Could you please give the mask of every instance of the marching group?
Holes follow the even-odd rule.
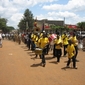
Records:
[[[69,56],[68,57],[68,61],[66,67],[68,68],[71,61],[72,59],[73,64],[73,68],[75,69],[77,69],[76,64],[76,63],[78,60],[77,61],[78,49],[78,40],[75,32],[72,33],[68,35],[67,34],[65,31],[61,36],[58,31],[56,34],[56,38],[54,38],[54,39],[50,41],[50,35],[51,37],[52,33],[47,33],[44,31],[40,33],[36,32],[32,32],[34,33],[30,32],[22,35],[24,40],[24,43],[27,44],[28,49],[34,51],[35,53],[35,58],[39,57],[38,56],[40,57],[42,66],[45,67],[46,64],[45,55],[49,55],[48,54],[50,50],[50,48],[53,52],[53,58],[55,58],[56,56],[57,60],[56,63],[59,63],[62,55],[62,50],[63,52],[63,57]],[[39,51],[38,52],[38,53],[35,52]],[[52,42],[53,44],[50,43]],[[38,48],[40,49],[37,49]]]
[[[48,33],[44,31],[40,33],[38,32],[32,32],[18,33],[18,36],[16,40],[15,38],[17,37],[14,36],[12,37],[14,41],[15,40],[15,41],[18,40],[20,45],[21,41],[21,40],[27,45],[28,49],[34,51],[35,53],[35,58],[37,58],[39,56],[41,60],[41,64],[44,68],[46,64],[46,62],[45,55],[49,55],[48,54],[50,50],[50,48],[53,52],[53,58],[57,58],[56,64],[57,63],[59,63],[62,55],[62,50],[63,52],[63,57],[64,57],[68,56],[68,60],[67,63],[66,68],[68,68],[72,60],[73,64],[73,68],[76,69],[77,69],[76,64],[76,63],[78,60],[77,61],[78,49],[78,40],[75,32],[70,33],[72,34],[67,35],[67,34],[65,31],[61,36],[58,31],[56,34],[56,38],[51,40],[50,42],[50,37],[52,34],[53,33]],[[36,50],[40,52],[36,53]],[[39,49],[36,49],[37,48]]]

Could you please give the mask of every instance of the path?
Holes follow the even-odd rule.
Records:
[[[0,48],[0,85],[85,85],[85,72],[84,74],[85,70],[85,52],[79,51],[78,58],[79,62],[77,62],[78,69],[77,70],[75,69],[61,69],[66,66],[66,64],[67,58],[62,57],[60,63],[56,64],[55,61],[56,63],[56,58],[51,58],[52,56],[51,54],[47,55],[46,56],[46,67],[44,67],[40,66],[41,59],[40,61],[39,56],[37,59],[33,59],[35,54],[30,51],[28,51],[27,47],[22,43],[23,44],[19,45],[15,42],[6,40],[3,40],[3,46],[4,47]]]

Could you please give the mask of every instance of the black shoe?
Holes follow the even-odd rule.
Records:
[[[58,64],[60,61],[61,60],[57,60]]]
[[[44,62],[42,66],[45,67],[45,63]]]

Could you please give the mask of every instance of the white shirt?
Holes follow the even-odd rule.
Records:
[[[0,39],[2,39],[2,34],[0,32]]]

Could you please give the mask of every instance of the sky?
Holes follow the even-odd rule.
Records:
[[[45,19],[52,20],[64,20],[65,22],[65,24],[70,24],[75,25],[79,22],[81,22],[85,21],[85,0],[0,0],[0,16],[1,18],[5,18],[9,21],[7,23],[8,26],[12,26],[16,29],[19,27],[17,26],[20,21],[23,17],[23,15],[26,9],[29,9],[32,13],[34,17],[35,20],[37,16],[38,21],[39,20]]]

